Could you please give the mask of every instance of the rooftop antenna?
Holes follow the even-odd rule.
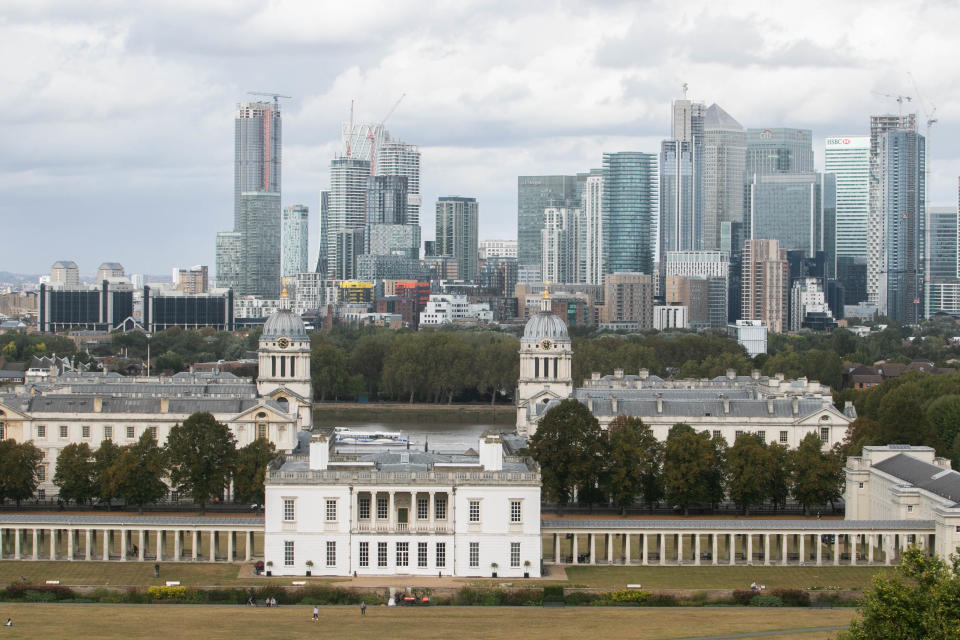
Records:
[[[683,82],[681,86],[682,98],[685,99],[687,98],[688,84],[689,83]]]

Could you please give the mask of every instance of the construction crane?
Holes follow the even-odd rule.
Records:
[[[903,95],[896,95],[873,91],[872,93],[876,95],[893,99],[897,100],[898,106],[898,116],[902,119],[902,109],[904,101],[908,102],[912,101],[912,97]]]
[[[397,108],[406,95],[404,92],[378,124],[367,126],[367,133],[366,138],[370,146],[370,176],[375,175],[375,156],[378,149],[382,145],[385,133],[385,123]]]
[[[926,103],[922,98],[916,81],[912,73],[908,72],[910,78],[916,92],[917,98],[926,119],[926,141],[925,148],[926,152],[925,165],[925,201],[929,207],[929,193],[932,169],[930,160],[932,156],[931,149],[932,144],[931,137],[931,127],[939,121],[935,116],[937,108],[931,102],[929,111]]]
[[[248,94],[251,95],[261,96],[272,97],[274,102],[275,106],[279,107],[278,98],[292,99],[292,97],[286,95],[280,94],[273,92],[267,92],[249,91]]]

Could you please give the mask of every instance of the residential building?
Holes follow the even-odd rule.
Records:
[[[364,253],[374,256],[402,256],[412,260],[418,260],[421,235],[421,226],[411,224],[367,224],[364,233]]]
[[[364,227],[355,227],[353,228],[340,228],[334,235],[335,246],[333,251],[327,254],[332,261],[330,273],[336,274],[336,279],[355,279],[357,275],[357,259],[364,254],[366,236]]]
[[[281,191],[282,126],[280,109],[277,103],[259,101],[238,104],[235,119],[234,202],[234,231],[240,231],[242,194],[252,192],[274,193],[278,195]],[[279,218],[279,207],[276,216]]]
[[[867,301],[867,265],[866,258],[856,258],[848,256],[837,256],[837,279],[844,287],[846,302],[854,304]]]
[[[266,503],[264,554],[275,575],[331,575],[344,576],[401,575],[523,578],[540,576],[540,476],[535,465],[516,452],[525,444],[523,439],[488,432],[481,435],[476,453],[456,454],[386,450],[346,455],[338,454],[334,430],[315,432],[304,449],[279,461],[268,470],[265,483]]]
[[[690,327],[688,316],[688,307],[676,304],[669,304],[667,305],[658,305],[654,306],[654,329],[661,331],[673,329],[686,329]]]
[[[601,285],[603,282],[604,271],[603,252],[603,169],[594,169],[588,174],[578,174],[578,178],[582,175],[583,179],[580,200],[580,213],[577,228],[576,282]]]
[[[703,232],[702,249],[716,250],[721,248],[721,227],[724,222],[742,222],[744,209],[743,202],[743,191],[746,151],[746,134],[743,127],[717,104],[713,104],[703,113]]]
[[[77,264],[73,261],[61,260],[54,263],[51,268],[50,277],[50,284],[62,283],[65,287],[75,287],[79,285],[79,272]]]
[[[106,280],[122,279],[125,278],[124,269],[120,263],[112,262],[105,262],[101,264],[96,273],[94,283],[99,284]]]
[[[306,272],[295,275],[293,306],[294,313],[301,315],[311,312],[316,313],[328,305],[337,303],[339,289],[337,281],[326,279],[322,273],[314,272]]]
[[[470,303],[468,297],[464,295],[440,294],[432,294],[429,298],[425,308],[420,314],[420,326],[440,325],[445,324],[467,322],[490,323],[493,318],[489,305],[485,303]]]
[[[458,279],[474,283],[477,279],[478,261],[478,204],[476,198],[455,196],[439,197],[436,206],[436,241],[435,250],[438,255],[450,257],[456,260],[458,265]]]
[[[657,215],[659,210],[657,155],[638,152],[619,152],[615,153],[604,153],[602,175],[602,205],[601,209],[603,274],[607,275],[619,272],[652,273],[656,250]]]
[[[956,207],[929,207],[927,227],[928,241],[925,292],[925,318],[939,311],[954,313],[958,310],[957,305],[951,303],[955,296],[954,291],[960,290],[960,280],[958,270],[958,212]]]
[[[738,320],[728,326],[728,335],[737,340],[738,343],[746,349],[748,356],[752,358],[758,355],[767,353],[767,336],[768,330],[761,320]]]
[[[173,268],[172,279],[174,288],[187,294],[194,294],[207,293],[209,289],[209,280],[208,267],[205,265],[195,265],[188,268]],[[134,289],[143,289],[143,283],[138,286],[134,281]]]
[[[230,232],[218,232],[216,236],[216,255],[215,259],[216,277],[216,284],[218,288],[232,289],[240,292],[241,285],[242,263],[241,259],[242,239],[240,232],[232,231]]]
[[[724,328],[727,323],[727,281],[725,277],[710,277],[695,276],[689,277],[670,275],[665,277],[665,294],[664,299],[667,305],[684,306],[686,325],[691,328]]]
[[[741,313],[743,320],[759,320],[771,331],[782,332],[788,328],[787,306],[789,286],[789,278],[786,251],[780,248],[777,240],[746,240],[742,255],[742,280]]]
[[[330,190],[322,190],[320,194],[319,229],[318,247],[319,245],[318,258],[316,272],[326,275],[328,268],[328,252],[329,248],[328,244],[329,222],[329,202]]]
[[[633,325],[635,330],[648,330],[653,328],[653,284],[651,275],[636,273],[610,273],[605,276],[604,293],[604,304],[601,315],[601,322],[606,323],[629,323]]]
[[[831,329],[836,325],[831,314],[831,310],[827,304],[824,288],[823,280],[819,278],[807,277],[800,279],[794,280],[791,290],[790,319],[790,331],[798,331],[802,328],[809,328],[817,330]]]
[[[282,241],[282,278],[293,278],[296,274],[308,271],[309,217],[309,210],[306,205],[295,204],[284,208],[282,215],[281,233]]]
[[[354,157],[342,156],[332,159],[330,167],[330,187],[328,199],[326,220],[327,276],[336,279],[347,279],[352,277],[355,266],[355,257],[363,252],[363,242],[359,242],[359,249],[355,243],[344,244],[346,233],[352,241],[356,240],[355,230],[362,230],[366,223],[367,183],[370,172],[370,161]],[[341,250],[347,251],[350,255],[341,256]]]
[[[340,281],[339,286],[338,302],[354,303],[372,303],[374,299],[374,287],[372,282],[354,281]]]
[[[544,282],[570,282],[576,280],[577,272],[577,236],[578,232],[577,223],[581,213],[581,209],[569,209],[565,207],[549,207],[544,210],[544,227],[541,231],[542,244],[541,253],[542,258],[541,267],[541,272]]]
[[[490,257],[481,261],[478,277],[478,283],[481,287],[494,290],[501,297],[512,297],[518,280],[517,273],[517,257]]]
[[[240,232],[240,260],[241,268],[238,294],[270,298],[278,297],[281,289],[281,225],[280,192],[242,192],[240,196],[236,231]]]
[[[834,174],[836,178],[836,252],[837,258],[847,257],[865,262],[867,254],[867,237],[870,184],[870,136],[839,136],[827,137],[825,141],[825,157],[824,172]]]
[[[417,146],[400,141],[390,140],[389,138],[381,143],[376,153],[375,175],[387,177],[401,177],[405,179],[405,186],[406,211],[402,217],[404,224],[414,225],[419,227],[422,198],[420,188],[420,168],[421,156]]]
[[[544,223],[543,216],[545,208],[553,206],[576,206],[577,176],[555,175],[551,176],[518,176],[518,230],[517,253],[519,269],[539,271],[541,264],[541,232]]]
[[[366,254],[356,257],[356,279],[366,281],[373,281],[405,279],[419,279],[427,277],[428,271],[419,260],[403,255],[383,255]]]
[[[517,240],[480,240],[478,246],[478,255],[480,262],[489,258],[517,258]]]

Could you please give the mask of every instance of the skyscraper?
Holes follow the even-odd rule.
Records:
[[[825,138],[825,160],[824,171],[836,175],[836,257],[851,257],[855,259],[865,260],[867,255],[867,223],[869,207],[870,143],[870,136],[838,136]]]
[[[746,135],[747,148],[746,153],[745,170],[746,180],[750,180],[754,174],[803,173],[814,173],[814,161],[812,143],[812,131],[803,129],[771,128],[763,129],[748,129]]]
[[[880,289],[880,311],[888,316],[892,321],[907,324],[917,323],[924,316],[921,301],[925,276],[926,207],[925,202],[925,138],[914,130],[902,128],[884,131],[879,137],[878,156],[879,200],[885,243],[881,261],[873,264]],[[868,287],[871,270],[868,261]],[[884,300],[883,288],[887,291]]]
[[[458,265],[458,279],[470,282],[476,281],[478,269],[478,204],[476,198],[453,196],[439,197],[436,206],[436,239],[435,250],[438,256],[447,256],[455,259]]]
[[[886,310],[886,283],[880,280],[885,277],[887,237],[886,223],[887,213],[883,198],[883,189],[880,164],[881,160],[881,142],[885,132],[902,129],[916,132],[916,114],[901,115],[885,114],[871,116],[870,125],[870,175],[867,238],[867,293],[868,301],[878,306],[881,311]]]
[[[316,272],[325,275],[328,271],[328,264],[327,260],[328,250],[329,198],[330,193],[328,190],[320,191],[319,232],[319,237],[318,242],[319,248]]]
[[[234,190],[235,202],[235,231],[239,221],[241,194],[247,192],[264,192],[281,193],[281,157],[282,145],[281,116],[278,104],[267,102],[238,103],[235,121],[235,186]]]
[[[601,169],[595,169],[584,176],[581,194],[580,220],[577,226],[577,263],[576,282],[600,285],[603,284],[604,267],[603,258],[603,173]]]
[[[562,207],[548,207],[545,211],[545,226],[541,232],[542,246],[541,274],[544,281],[559,283],[574,282],[576,278],[578,222],[581,215],[581,210]]]
[[[673,101],[672,139],[662,141],[659,161],[660,181],[660,215],[659,219],[660,255],[670,251],[695,250],[702,248],[704,233],[703,171],[704,149],[704,105],[684,99]]]
[[[282,241],[282,277],[291,277],[307,271],[308,249],[309,237],[308,233],[309,223],[309,211],[307,206],[296,204],[287,207],[283,210],[281,231]]]
[[[789,285],[789,278],[786,251],[780,248],[777,240],[758,239],[745,241],[742,256],[742,271],[741,315],[743,320],[761,320],[770,331],[781,332],[786,331],[788,320],[787,308]]]
[[[781,174],[754,174],[748,185],[750,227],[748,237],[755,239],[777,239],[784,250],[802,250],[810,257],[817,251],[826,251],[828,246],[832,248],[835,210],[834,196],[835,190],[833,174],[805,173],[785,173]]]
[[[656,219],[658,211],[658,185],[657,154],[638,152],[618,152],[603,154],[602,228],[603,245],[602,254],[604,274],[623,272],[652,274],[654,258],[656,251]]]
[[[235,292],[240,290],[240,282],[242,270],[241,253],[241,233],[233,231],[228,232],[218,232],[216,236],[216,254],[215,258],[216,280],[216,287],[221,288],[233,289]]]
[[[279,298],[281,291],[281,245],[280,192],[260,192],[241,192],[237,230],[240,234],[241,270],[237,292],[241,295],[251,295],[263,298]]]
[[[743,127],[717,104],[713,104],[706,110],[703,123],[704,134],[703,187],[703,200],[704,204],[702,249],[715,250],[720,248],[720,230],[723,222],[742,222],[744,209],[743,202],[743,190],[746,155],[746,134]]]
[[[406,178],[406,211],[404,224],[419,225],[422,200],[420,189],[420,153],[417,146],[400,141],[395,141],[387,139],[380,147],[376,155],[375,175],[380,176],[402,176]]]
[[[577,206],[577,176],[555,175],[553,176],[518,176],[518,269],[539,271],[541,264],[541,231],[544,225],[544,212],[547,207],[556,206]]]
[[[353,234],[348,242],[338,237],[342,232],[363,229],[366,223],[366,189],[368,177],[370,173],[370,161],[342,155],[330,161],[330,187],[328,203],[327,246],[328,277],[332,279],[347,279],[346,273],[354,273],[355,265],[349,265],[350,260],[355,260],[357,236]],[[354,248],[342,260],[338,253],[338,247],[348,247]],[[361,235],[359,242],[362,254],[363,241]]]

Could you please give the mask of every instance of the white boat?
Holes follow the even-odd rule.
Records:
[[[391,445],[406,446],[409,442],[405,432],[371,431],[364,431],[340,427],[336,427],[334,434],[335,443],[349,445]]]

